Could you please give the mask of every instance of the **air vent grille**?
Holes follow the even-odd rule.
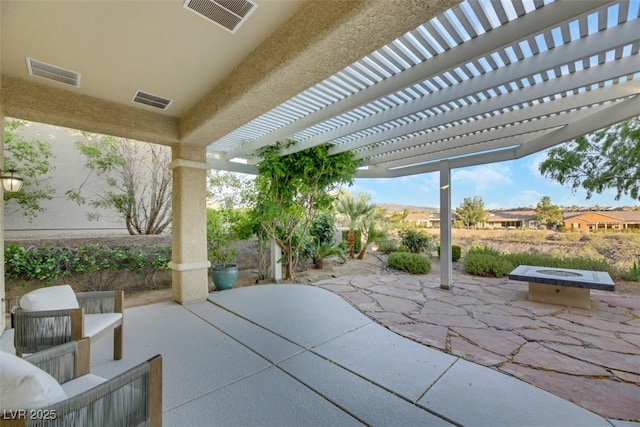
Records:
[[[80,83],[80,74],[76,72],[49,64],[27,57],[27,64],[30,75],[61,83],[75,87],[79,87]]]
[[[257,4],[248,0],[186,0],[184,4],[185,8],[218,25],[233,33],[246,21],[253,11],[257,8]]]
[[[169,99],[165,98],[138,90],[133,97],[132,102],[138,103],[164,110],[168,108],[173,101]]]

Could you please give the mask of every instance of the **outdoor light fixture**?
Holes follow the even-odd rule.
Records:
[[[23,178],[18,175],[14,169],[10,169],[7,171],[0,170],[0,179],[5,191],[10,192],[19,192],[23,184]]]

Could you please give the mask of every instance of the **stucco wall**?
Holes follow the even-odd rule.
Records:
[[[30,223],[12,201],[5,204],[5,239],[20,236],[44,236],[110,234],[128,234],[122,221],[108,211],[101,210],[101,221],[88,221],[87,213],[96,209],[85,206],[80,206],[66,197],[65,192],[70,189],[78,187],[88,175],[89,171],[84,166],[84,159],[75,147],[75,142],[82,139],[82,133],[66,128],[31,122],[27,122],[25,126],[19,128],[18,133],[28,140],[36,139],[50,142],[54,157],[50,162],[56,167],[50,174],[49,184],[54,190],[53,199],[40,202],[44,210]],[[83,190],[83,195],[101,191],[102,186],[89,183]]]

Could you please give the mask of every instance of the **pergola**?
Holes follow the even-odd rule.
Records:
[[[0,8],[2,47],[2,115],[167,145],[173,148],[173,286],[175,299],[183,303],[207,298],[207,269],[205,227],[206,170],[210,168],[255,174],[262,148],[284,140],[297,141],[283,155],[329,141],[333,154],[351,150],[363,163],[359,178],[396,177],[438,171],[440,175],[442,287],[451,287],[450,169],[520,158],[640,114],[640,49],[639,1],[581,1],[505,0],[340,1],[322,0],[293,1],[193,0],[122,2],[29,2],[4,0]]]

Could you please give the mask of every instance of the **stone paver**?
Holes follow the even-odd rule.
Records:
[[[354,276],[325,280],[315,284],[340,295],[372,319],[399,334],[418,342],[513,375],[605,417],[616,420],[640,421],[640,297],[600,292],[592,292],[592,310],[586,310],[528,301],[525,284],[501,279],[472,277],[454,270],[454,287],[450,290],[440,290],[438,273],[417,276],[394,273],[373,276]]]

